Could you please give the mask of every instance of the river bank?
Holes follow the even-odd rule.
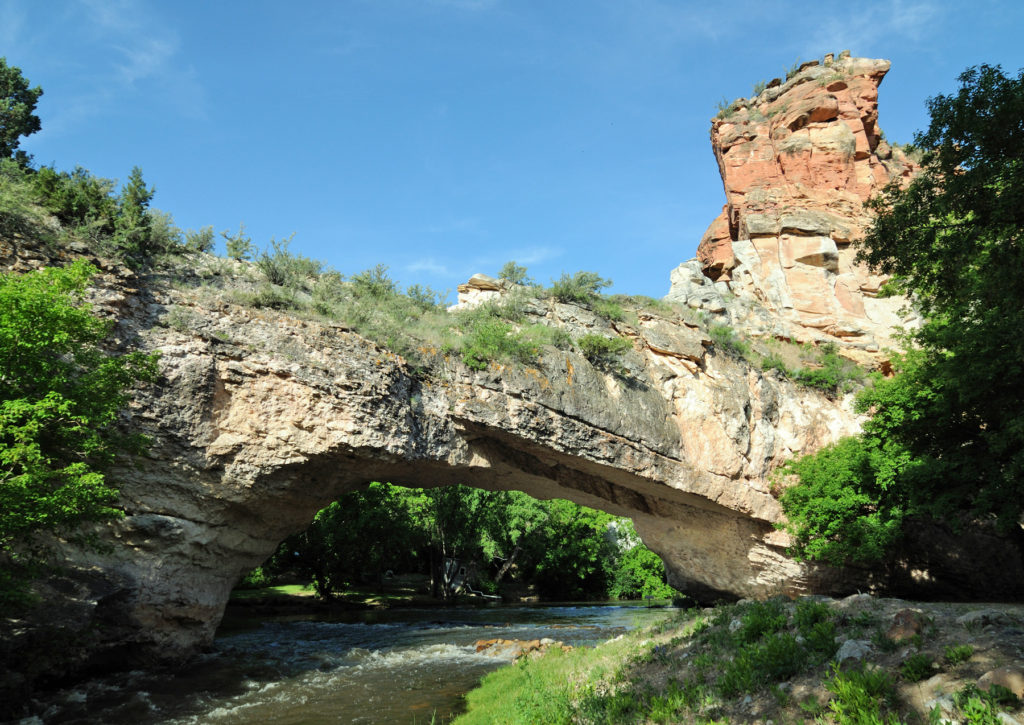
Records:
[[[307,611],[283,612],[269,616],[243,604],[219,631],[211,648],[182,669],[130,671],[89,678],[58,690],[38,693],[25,715],[31,724],[104,723],[108,725],[253,725],[257,723],[445,723],[464,710],[464,696],[486,674],[511,662],[518,653],[514,647],[480,647],[481,640],[562,643],[574,647],[588,647],[667,618],[674,610],[627,603],[583,603],[558,605],[404,606],[353,609],[321,607],[306,596]]]
[[[858,595],[839,600],[820,598],[751,602],[683,612],[655,627],[631,632],[594,648],[552,652],[524,660],[485,676],[480,687],[467,694],[467,712],[454,722],[464,725],[506,723],[616,723],[620,722],[791,723],[814,721],[830,723],[1024,723],[1024,604],[925,603]]]

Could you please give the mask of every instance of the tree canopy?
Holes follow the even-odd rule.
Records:
[[[809,518],[815,504],[801,503],[808,490],[791,489],[782,500],[808,555],[814,553],[812,542],[845,542],[847,554],[855,554],[856,530],[872,516],[890,544],[904,516],[926,516],[955,525],[977,518],[996,519],[1005,531],[1017,526],[1024,512],[1024,370],[1024,126],[1024,71],[1008,78],[999,67],[982,65],[963,72],[958,92],[929,99],[929,129],[916,135],[915,144],[924,150],[921,173],[904,188],[894,182],[868,204],[878,215],[864,240],[860,257],[876,270],[893,275],[895,283],[923,313],[923,326],[906,336],[908,352],[896,359],[897,375],[862,393],[858,405],[870,415],[854,452],[849,443],[820,452],[819,459],[842,457],[851,486],[863,499],[848,498],[851,527],[828,527]],[[815,476],[808,463],[789,467],[806,483]]]
[[[668,585],[662,560],[641,544],[629,521],[562,500],[540,501],[517,491],[491,492],[460,486],[419,489],[374,482],[365,490],[349,493],[319,512],[308,530],[286,539],[261,571],[261,575],[291,574],[310,581],[320,596],[332,596],[354,586],[378,582],[384,572],[430,574],[434,596],[450,599],[462,583],[453,575],[464,566],[472,588],[491,593],[510,583],[533,587],[542,598],[553,600],[656,597],[667,598],[679,595]],[[444,566],[456,561],[459,567]]]
[[[29,88],[29,82],[24,77],[20,68],[8,65],[6,57],[0,57],[0,158],[15,158],[26,164],[29,157],[18,150],[21,137],[29,135],[40,130],[41,124],[39,117],[34,113],[37,102],[43,92],[40,86]]]
[[[96,269],[82,260],[65,268],[49,268],[23,274],[0,274],[0,566],[0,580],[9,579],[17,568],[35,558],[41,534],[66,533],[85,521],[98,521],[117,515],[117,492],[102,473],[120,452],[138,450],[144,441],[139,435],[121,434],[116,425],[119,413],[129,402],[129,389],[137,382],[156,378],[156,358],[142,353],[112,354],[101,347],[111,324],[95,316],[83,301],[85,287]]]

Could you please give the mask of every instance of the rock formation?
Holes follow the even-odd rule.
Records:
[[[109,264],[93,296],[98,309],[117,320],[118,344],[161,352],[162,382],[139,393],[124,422],[152,437],[150,453],[115,470],[126,516],[100,532],[110,546],[99,552],[67,552],[88,576],[75,583],[76,615],[94,650],[126,664],[135,658],[180,660],[211,641],[231,589],[244,571],[261,563],[285,536],[307,527],[315,512],[339,496],[376,480],[419,486],[461,484],[563,498],[632,518],[643,541],[665,559],[673,585],[695,595],[747,597],[808,592],[838,593],[871,585],[870,573],[813,566],[789,559],[770,476],[781,463],[859,430],[848,399],[835,400],[714,348],[705,325],[681,312],[640,310],[624,321],[610,321],[586,307],[523,295],[512,286],[479,279],[464,290],[467,297],[518,295],[528,321],[557,327],[573,338],[591,334],[626,337],[633,347],[613,366],[592,362],[577,351],[546,348],[535,365],[491,364],[480,372],[441,352],[424,347],[415,366],[338,322],[238,304],[229,287],[257,273],[244,264],[195,255],[176,269],[156,270],[143,279]],[[770,335],[856,340],[866,354],[885,339],[884,325],[897,318],[873,296],[879,284],[853,262],[849,244],[867,223],[860,202],[894,174],[909,173],[912,166],[882,148],[876,128],[875,91],[889,63],[845,58],[830,64],[809,66],[713,124],[712,136],[730,203],[701,243],[700,260],[675,270],[671,297]],[[0,244],[0,266],[18,270],[58,262],[28,243]],[[0,653],[9,662],[40,642],[16,627]],[[914,574],[929,587],[947,584],[936,571]]]
[[[633,348],[613,367],[593,363],[577,351],[547,348],[535,365],[491,365],[484,371],[469,370],[458,358],[427,349],[416,367],[340,324],[232,303],[230,294],[214,294],[186,267],[141,281],[122,268],[110,267],[95,295],[98,308],[117,318],[119,340],[161,353],[162,383],[141,392],[126,421],[152,438],[150,453],[115,472],[127,516],[105,529],[110,550],[68,555],[102,575],[104,595],[96,611],[117,624],[117,648],[177,660],[211,640],[232,587],[244,571],[261,563],[287,535],[304,529],[317,511],[340,495],[377,479],[422,487],[459,483],[491,489],[519,489],[541,498],[565,498],[632,518],[642,539],[665,559],[675,586],[704,597],[845,590],[835,571],[798,564],[785,556],[785,537],[773,528],[782,513],[768,483],[770,474],[781,462],[857,430],[857,421],[845,405],[715,350],[705,330],[675,313],[641,313],[632,321],[611,322],[585,307],[529,297],[522,302],[529,320],[560,327],[573,338],[588,333],[628,337]],[[240,264],[218,273],[221,278],[244,279]],[[23,268],[33,250],[14,251]]]
[[[916,171],[915,163],[901,150],[886,143],[878,126],[878,86],[891,65],[888,61],[849,57],[845,52],[838,57],[806,63],[788,80],[775,79],[754,98],[737,100],[712,121],[711,140],[723,181],[727,202],[721,214],[711,223],[698,248],[697,257],[673,271],[669,298],[703,309],[751,333],[798,340],[839,342],[847,355],[867,363],[892,342],[892,327],[913,325],[914,317],[901,311],[904,299],[877,297],[884,280],[856,262],[854,244],[872,220],[863,203],[892,180],[907,181]]]

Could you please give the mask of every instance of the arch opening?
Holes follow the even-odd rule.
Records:
[[[410,602],[422,597],[444,600],[554,601],[628,599],[679,599],[683,595],[668,584],[664,562],[641,542],[629,517],[617,516],[564,499],[540,500],[518,490],[490,490],[459,485],[418,488],[376,482],[349,492],[316,513],[308,528],[286,538],[263,564],[247,574],[240,585],[250,589],[280,583],[305,585],[321,597],[362,600],[379,596]]]

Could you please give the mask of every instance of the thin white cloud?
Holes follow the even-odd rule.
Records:
[[[151,37],[149,38],[138,38],[134,44],[129,46],[120,45],[118,49],[124,57],[124,62],[117,66],[117,72],[122,82],[128,85],[133,85],[138,81],[160,75],[166,72],[171,60],[178,50],[178,44],[176,38],[164,37]]]
[[[939,3],[922,0],[889,0],[885,2],[861,5],[857,12],[826,19],[814,17],[814,24],[807,36],[805,55],[811,59],[831,50],[850,49],[854,54],[863,53],[864,49],[881,45],[891,46],[897,43],[920,43],[931,37],[945,10]]]
[[[71,126],[86,118],[105,111],[118,99],[128,94],[137,93],[153,96],[162,105],[171,105],[182,117],[204,118],[206,105],[205,93],[193,67],[181,61],[181,42],[178,34],[166,21],[135,0],[83,0],[72,20],[81,24],[81,36],[97,47],[112,50],[105,61],[89,64],[89,75],[82,79],[81,92],[75,97],[65,99],[50,125],[51,130]]]
[[[19,8],[12,0],[0,3],[0,55],[6,55],[10,64],[17,64],[17,60],[13,55],[18,49],[20,40],[25,37],[23,28],[25,20],[25,14],[23,8]]]
[[[426,259],[418,260],[405,266],[405,269],[410,272],[424,272],[441,276],[449,276],[452,274],[446,265],[438,262],[431,257]]]
[[[524,249],[515,250],[510,258],[523,265],[536,264],[561,256],[563,250],[553,247],[532,247]]]

